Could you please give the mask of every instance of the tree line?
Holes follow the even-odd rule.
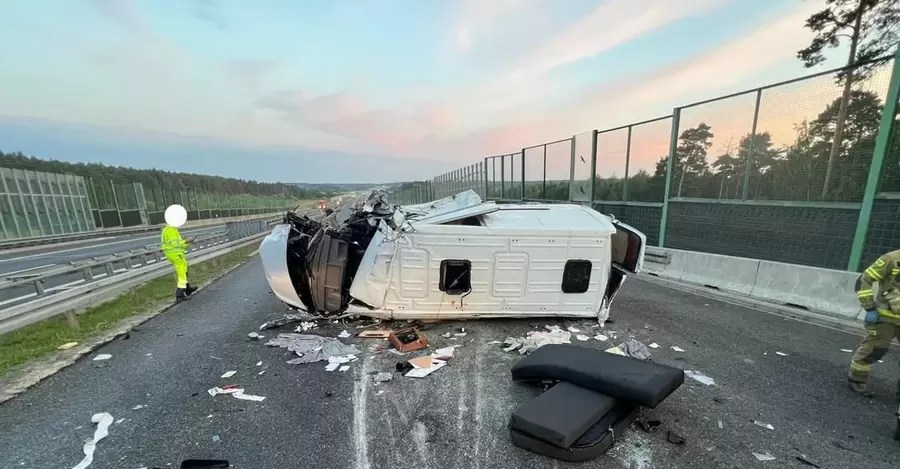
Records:
[[[178,191],[189,189],[193,191],[236,195],[241,194],[264,196],[294,197],[299,199],[318,198],[333,195],[333,191],[319,188],[304,188],[293,184],[281,183],[270,183],[217,176],[149,169],[141,169],[119,166],[112,166],[96,163],[73,163],[56,160],[41,159],[18,152],[6,153],[0,151],[0,167],[52,173],[72,174],[92,179],[97,184],[112,181],[118,184],[141,183],[147,192],[154,189]]]

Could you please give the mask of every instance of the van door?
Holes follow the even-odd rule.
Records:
[[[616,233],[611,236],[612,259],[612,263],[630,273],[636,274],[640,272],[643,262],[645,253],[646,237],[643,233],[632,227],[617,220],[611,220],[616,229]]]

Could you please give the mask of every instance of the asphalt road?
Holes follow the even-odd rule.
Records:
[[[591,330],[591,321],[516,320],[465,322],[467,335],[454,341],[440,336],[461,324],[437,323],[427,330],[433,347],[461,344],[448,366],[423,379],[399,377],[375,387],[371,372],[392,370],[399,357],[366,351],[377,339],[346,339],[365,351],[347,372],[325,372],[324,364],[286,365],[291,353],[247,338],[262,322],[287,312],[269,291],[256,258],[187,302],[144,324],[126,340],[117,340],[97,351],[113,355],[111,361],[93,362],[89,356],[0,407],[0,468],[70,468],[81,460],[83,442],[92,436],[91,414],[108,411],[118,421],[98,445],[92,468],[177,467],[183,458],[227,458],[235,468],[279,469],[301,467],[332,468],[558,468],[567,464],[512,447],[505,428],[511,411],[538,391],[509,381],[509,369],[520,357],[488,343],[551,323]],[[648,434],[634,428],[623,435],[606,456],[581,465],[590,468],[809,468],[794,458],[801,454],[824,468],[896,468],[900,455],[900,443],[892,440],[897,350],[874,368],[873,384],[880,397],[870,400],[853,395],[845,386],[846,365],[857,336],[695,296],[650,282],[629,281],[613,306],[614,323],[606,325],[620,339],[579,343],[602,348],[631,335],[647,344],[658,343],[653,359],[686,369],[700,370],[716,380],[714,387],[689,380],[660,406],[664,430]],[[208,396],[207,388],[236,382],[248,393],[267,397],[263,402],[240,401],[228,395]],[[353,325],[329,324],[311,332],[334,337],[340,330],[358,331]],[[666,430],[674,430],[687,440],[682,446],[666,442]],[[771,453],[776,461],[759,462],[751,453]],[[752,424],[752,419],[773,425],[774,431]],[[219,376],[230,369],[238,373],[228,380]]]
[[[150,232],[135,234],[99,238],[86,243],[62,245],[51,245],[30,250],[11,253],[0,253],[0,279],[9,279],[20,276],[37,274],[65,267],[68,263],[130,250],[142,249],[149,244],[159,243],[159,233]],[[25,286],[0,291],[0,308],[8,305],[9,300],[34,292],[34,287]],[[224,229],[224,225],[220,225],[182,230],[183,236],[199,236]],[[44,285],[46,289],[83,278],[79,273],[70,276],[48,279]],[[100,273],[104,269],[98,268],[95,272]]]

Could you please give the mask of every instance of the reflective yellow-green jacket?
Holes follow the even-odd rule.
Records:
[[[858,299],[862,308],[867,310],[876,308],[880,315],[884,318],[900,321],[900,250],[896,250],[887,253],[878,258],[872,265],[865,269],[856,282],[856,291]],[[877,295],[873,287],[877,284]]]
[[[178,228],[167,224],[162,231],[160,244],[162,252],[168,257],[178,255],[183,255],[187,249],[188,243],[182,238]]]

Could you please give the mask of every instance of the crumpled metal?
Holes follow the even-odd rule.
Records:
[[[275,346],[285,348],[299,356],[287,362],[289,364],[302,364],[328,360],[328,357],[360,354],[361,352],[353,345],[345,344],[334,338],[308,334],[282,333],[265,344],[269,346]]]

